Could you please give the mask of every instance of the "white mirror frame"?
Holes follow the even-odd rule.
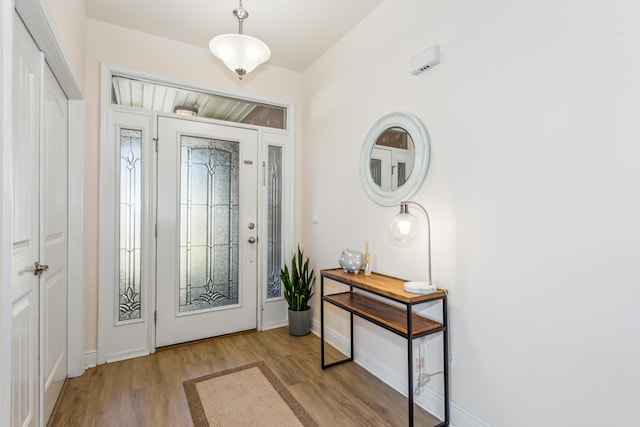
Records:
[[[394,206],[412,197],[424,181],[429,165],[430,151],[429,138],[426,128],[419,118],[409,112],[392,112],[380,118],[369,131],[364,141],[361,152],[360,167],[361,182],[367,195],[375,202],[383,206]],[[383,191],[373,180],[370,170],[370,160],[372,151],[379,136],[387,129],[397,127],[406,130],[413,140],[415,151],[414,166],[409,178],[401,187],[393,191]]]

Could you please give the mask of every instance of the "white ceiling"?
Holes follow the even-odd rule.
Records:
[[[249,13],[249,18],[244,21],[244,33],[259,38],[270,46],[272,54],[269,64],[301,72],[384,0],[243,0],[243,6]],[[231,11],[239,6],[237,0],[84,0],[89,18],[206,48],[210,39],[219,34],[237,32],[237,23]]]

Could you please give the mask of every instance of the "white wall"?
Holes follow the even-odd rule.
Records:
[[[316,269],[335,267],[343,247],[363,248],[368,239],[374,254],[373,270],[410,279],[424,278],[426,247],[424,240],[409,248],[394,247],[385,230],[396,209],[376,206],[362,192],[358,169],[360,147],[369,128],[380,116],[395,110],[412,111],[424,121],[431,135],[432,158],[427,180],[413,199],[423,204],[431,215],[434,282],[450,290],[452,371],[450,396],[456,405],[493,426],[557,426],[637,425],[640,419],[635,407],[639,398],[640,320],[638,316],[640,235],[638,112],[640,95],[640,6],[634,0],[513,2],[508,0],[462,1],[387,0],[304,73],[302,220],[303,247],[311,256]],[[358,344],[398,367],[404,363],[403,341],[368,326],[360,326]],[[417,77],[409,73],[409,58],[435,43],[442,45],[443,63]],[[310,222],[313,210],[320,212],[320,224]],[[346,334],[344,322],[331,325]],[[319,318],[318,301],[315,297],[315,318]]]
[[[76,80],[80,88],[84,88],[85,82],[86,38],[86,23],[87,19],[84,0],[40,0],[43,7],[50,15],[56,38],[61,45],[66,59],[70,65]]]
[[[97,313],[98,305],[97,294],[98,272],[98,182],[100,67],[101,61],[149,73],[154,73],[203,85],[216,87],[222,90],[242,91],[248,95],[262,96],[292,101],[299,106],[301,102],[301,74],[265,64],[240,81],[226,67],[213,57],[206,46],[198,47],[169,40],[90,19],[87,25],[87,80],[86,91],[87,131],[85,193],[85,236],[86,262],[85,275],[86,287],[85,300],[86,304],[85,347],[89,351],[97,348]],[[300,132],[299,124],[296,129]]]

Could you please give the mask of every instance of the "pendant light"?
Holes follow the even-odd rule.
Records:
[[[254,70],[257,66],[267,61],[271,57],[271,52],[268,46],[260,40],[250,36],[243,34],[243,22],[249,15],[247,11],[243,8],[242,0],[239,0],[239,7],[233,10],[233,15],[238,19],[238,34],[224,34],[214,37],[209,44],[209,48],[213,55],[223,61],[226,66],[237,74],[240,80],[247,74]]]

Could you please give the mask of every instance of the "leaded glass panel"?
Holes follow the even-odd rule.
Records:
[[[269,166],[268,181],[268,294],[268,298],[276,298],[281,296],[281,282],[280,278],[282,243],[282,147],[276,146],[269,146],[268,151]]]
[[[239,248],[238,244],[239,232],[238,212],[239,188],[239,143],[187,136],[182,136],[181,141],[180,223],[180,269],[179,312],[187,312],[224,306],[238,303],[238,264]]]
[[[142,184],[141,172],[142,166],[141,158],[142,138],[142,130],[120,129],[120,208],[119,271],[119,321],[141,319],[141,249],[142,228],[141,224]]]

